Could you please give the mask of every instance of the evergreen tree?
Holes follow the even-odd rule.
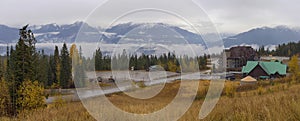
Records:
[[[49,87],[51,87],[55,82],[57,85],[56,72],[56,68],[55,64],[54,57],[53,55],[50,55],[49,60],[47,66],[48,64],[47,78],[48,78],[47,85]]]
[[[20,29],[20,37],[14,51],[11,47],[11,50],[9,60],[9,74],[10,72],[8,79],[9,77],[10,85],[10,91],[12,102],[12,112],[15,116],[17,114],[17,110],[19,106],[16,99],[19,98],[17,94],[17,90],[19,89],[21,84],[26,80],[35,80],[36,78],[36,74],[38,73],[35,67],[37,63],[36,62],[35,39],[33,34],[30,30],[26,31],[28,25]]]
[[[60,74],[61,70],[60,72],[61,68],[61,61],[59,53],[59,50],[57,46],[55,46],[54,54],[53,63],[54,68],[52,69],[56,69],[54,71],[54,77],[55,79],[53,81],[54,83],[60,85],[59,82],[60,84]]]
[[[118,64],[117,68],[120,70],[128,70],[129,69],[128,64],[129,64],[129,60],[125,49],[123,49],[123,51],[119,58],[117,60],[117,64]]]
[[[50,65],[49,64],[47,56],[44,54],[44,50],[43,49],[40,55],[39,54],[38,62],[37,62],[39,66],[36,66],[39,72],[37,75],[38,76],[37,79],[41,85],[42,83],[44,87],[47,87],[48,85],[48,81],[49,81],[47,76],[48,74],[49,69],[48,69]]]
[[[103,63],[102,54],[100,48],[98,48],[95,53],[94,55],[95,57],[94,56],[95,60],[95,70],[98,71],[104,70],[103,69]]]
[[[107,55],[108,56],[104,56],[103,61],[103,66],[104,66],[103,70],[111,70],[111,61],[112,63],[111,57]]]
[[[10,74],[11,70],[10,61],[9,62],[10,57],[9,59],[10,55],[9,46],[7,46],[7,50],[5,51],[7,51],[6,56],[6,62],[5,75],[5,80],[7,80],[11,79],[11,74],[10,76],[11,72]]]
[[[60,86],[63,88],[69,88],[71,84],[71,72],[72,74],[71,69],[72,71],[71,65],[71,61],[67,46],[66,45],[64,42],[62,49],[61,50],[61,61],[60,76]]]

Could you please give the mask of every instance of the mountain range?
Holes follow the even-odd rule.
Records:
[[[61,42],[71,43],[75,42],[77,36],[77,41],[88,42],[99,42],[112,44],[121,43],[141,43],[150,42],[162,44],[183,44],[187,43],[194,44],[204,44],[203,38],[199,35],[179,27],[161,23],[128,23],[120,24],[116,25],[104,30],[104,29],[97,27],[93,27],[83,22],[76,22],[72,24],[56,25],[58,24],[33,25],[29,27],[34,33],[38,43],[63,43]],[[286,26],[278,26],[276,27],[264,27],[252,29],[246,32],[231,36],[227,37],[225,34],[221,34],[223,37],[225,47],[229,47],[237,45],[253,45],[253,44],[261,46],[264,45],[276,45],[289,42],[300,41],[300,29],[290,28]],[[4,25],[0,25],[0,43],[13,43],[17,42],[18,38],[19,30],[18,28],[11,27]],[[80,28],[82,32],[79,32]],[[80,34],[78,36],[78,31]]]
[[[252,29],[250,31],[244,32],[224,39],[223,38],[225,47],[229,47],[232,46],[245,44],[248,45],[253,45],[253,44],[261,46],[272,45],[276,45],[291,42],[296,42],[300,40],[300,29],[296,28],[290,28],[286,26],[277,26],[277,27],[270,28],[272,27],[264,27]]]
[[[204,44],[201,36],[178,27],[160,23],[148,23],[138,24],[130,23],[120,24],[107,29],[105,31],[101,28],[93,27],[83,22],[76,22],[72,24],[59,25],[55,24],[37,25],[33,25],[28,28],[33,31],[38,43],[60,43],[64,42],[68,43],[72,43],[76,41],[89,42],[98,42],[109,43],[109,44],[137,42],[144,43],[148,41],[151,41],[155,43],[167,44],[174,43],[179,43]],[[14,43],[18,41],[18,28],[9,27],[5,25],[0,25],[0,43]],[[80,35],[77,34],[80,33]]]

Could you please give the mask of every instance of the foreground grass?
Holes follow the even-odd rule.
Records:
[[[300,120],[300,85],[277,84],[273,86],[269,86],[250,91],[242,92],[237,92],[226,96],[222,96],[213,111],[204,119],[205,121],[216,120],[241,120],[245,121],[262,120]],[[82,102],[72,102],[60,106],[50,105],[46,108],[28,112],[23,112],[16,118],[0,118],[2,120],[43,121],[89,121],[95,120],[87,111],[81,103]],[[123,110],[128,112],[141,114],[150,113],[158,110],[164,107],[171,101],[172,101],[177,92],[181,82],[176,82],[171,84],[167,84],[163,91],[153,98],[146,100],[139,100],[129,97],[122,93],[117,94],[107,95],[108,99],[116,106]],[[178,120],[185,121],[193,121],[198,120],[199,110],[203,102],[203,98],[196,98],[189,110]],[[205,81],[201,81],[197,97],[203,97],[207,86],[209,86],[209,82]],[[123,120],[112,114],[105,114],[104,116],[110,117],[108,116],[114,117],[114,120]],[[95,104],[100,102],[91,102]]]

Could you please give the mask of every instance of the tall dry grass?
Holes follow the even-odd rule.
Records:
[[[243,121],[264,120],[273,120],[280,121],[289,120],[294,121],[300,120],[300,84],[289,85],[288,83],[276,83],[271,85],[258,86],[257,88],[240,91],[236,88],[239,82],[226,82],[223,94],[218,103],[211,113],[203,121],[220,120],[239,120]],[[129,112],[142,114],[156,111],[164,107],[173,99],[177,92],[181,82],[176,82],[171,84],[167,84],[163,91],[154,98],[147,100],[139,100],[129,97],[122,93],[117,94],[107,95],[108,99],[117,107],[125,111]],[[0,118],[0,120],[45,121],[74,121],[72,120],[81,121],[91,121],[95,120],[87,111],[80,102],[74,102],[58,107],[51,105],[46,108],[26,113],[22,113],[16,118]],[[197,96],[199,98],[195,100],[190,108],[179,120],[184,121],[193,121],[198,120],[199,110],[203,102],[204,96],[207,92],[207,89],[209,85],[209,81],[201,81],[199,84],[199,88]],[[125,119],[120,119],[117,115],[111,114],[103,114],[103,116],[111,117],[115,120],[127,120]],[[168,121],[168,118],[164,119]]]

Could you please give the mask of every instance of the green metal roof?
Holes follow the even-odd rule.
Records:
[[[283,64],[282,64],[279,62],[271,62],[255,61],[248,61],[246,66],[243,67],[242,70],[243,73],[249,73],[258,65],[263,68],[266,73],[268,73],[268,75],[274,74],[278,72],[281,75],[286,75],[287,70],[287,66]]]
[[[258,62],[254,61],[248,61],[246,65],[247,66],[243,66],[242,71],[242,73],[248,73],[252,70],[257,66]]]

